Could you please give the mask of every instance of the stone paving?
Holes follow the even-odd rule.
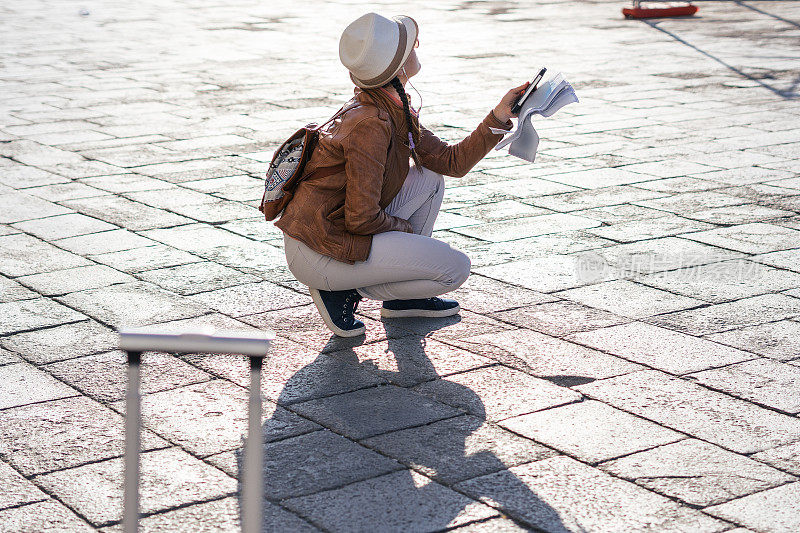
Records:
[[[698,17],[632,22],[621,18],[622,1],[296,2],[225,1],[47,2],[33,0],[0,5],[0,531],[120,531],[125,358],[116,348],[115,327],[137,325],[274,329],[279,337],[265,369],[264,531],[388,531],[797,532],[800,524],[800,1],[701,1]],[[456,294],[465,310],[454,319],[380,321],[374,301],[361,306],[367,337],[348,341],[330,337],[305,290],[283,264],[281,234],[256,211],[266,164],[277,144],[305,122],[327,118],[353,91],[337,56],[338,35],[347,23],[368,10],[413,15],[420,23],[422,73],[414,81],[423,98],[423,122],[448,141],[465,137],[507,89],[526,80],[541,63],[572,81],[582,102],[536,124],[543,141],[534,165],[495,151],[463,179],[451,179],[435,235],[470,254],[473,275]],[[246,362],[235,356],[144,354],[143,531],[238,531],[238,482],[247,403]]]

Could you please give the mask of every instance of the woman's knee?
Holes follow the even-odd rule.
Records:
[[[457,250],[453,250],[453,257],[451,267],[452,268],[450,285],[453,291],[462,285],[469,277],[471,269],[471,261],[467,255],[462,252]]]

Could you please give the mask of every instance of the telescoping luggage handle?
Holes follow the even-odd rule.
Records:
[[[274,334],[270,332],[242,332],[206,330],[179,333],[149,329],[120,329],[120,348],[127,353],[127,372],[128,382],[126,394],[123,523],[123,533],[137,533],[140,514],[139,507],[139,459],[141,436],[140,371],[141,353],[147,351],[178,353],[236,354],[250,356],[250,393],[248,415],[248,435],[246,443],[242,484],[242,533],[255,533],[260,531],[263,490],[262,472],[263,466],[261,420],[261,373],[264,359],[274,338]]]

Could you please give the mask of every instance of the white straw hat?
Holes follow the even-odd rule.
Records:
[[[417,22],[409,16],[399,16],[389,19],[374,13],[369,13],[362,16],[346,27],[339,41],[339,56],[342,63],[350,72],[351,79],[359,87],[368,89],[383,86],[398,74],[414,47],[418,34]]]

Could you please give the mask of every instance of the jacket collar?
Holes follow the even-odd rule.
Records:
[[[389,114],[395,128],[398,133],[407,131],[407,127],[405,115],[402,104],[387,92],[376,89],[363,89],[355,87],[355,99],[360,102],[375,105],[384,110]]]

